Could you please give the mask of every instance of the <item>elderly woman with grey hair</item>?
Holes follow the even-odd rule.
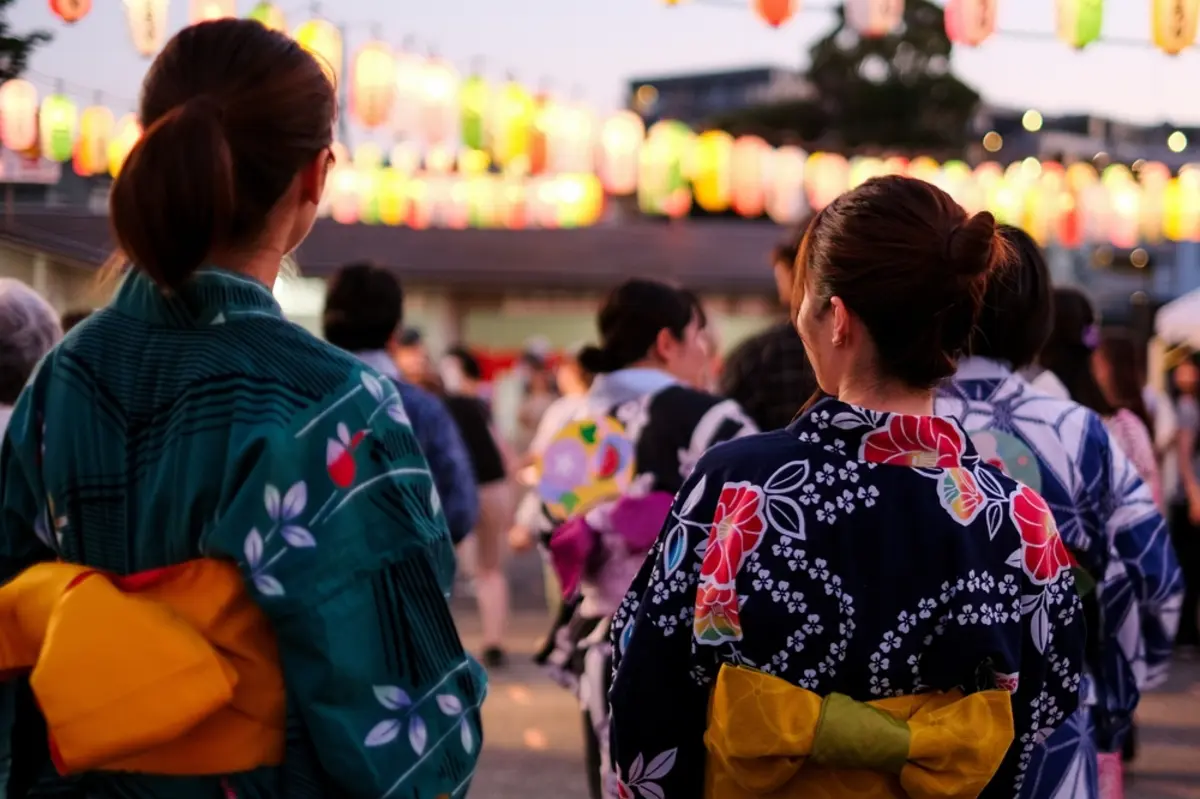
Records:
[[[39,361],[63,337],[58,315],[46,301],[24,283],[11,278],[0,278],[0,435],[6,428],[12,411],[12,407]]]

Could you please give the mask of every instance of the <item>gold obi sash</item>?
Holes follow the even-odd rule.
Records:
[[[33,566],[0,589],[0,671],[29,673],[31,686],[48,727],[51,753],[58,771],[65,775],[89,771],[117,771],[175,775],[197,775],[235,773],[282,762],[285,743],[286,696],[274,636],[267,620],[248,595],[236,565],[207,559],[122,578],[72,564],[48,563]]]
[[[723,665],[710,700],[706,740],[707,753],[705,799],[849,799],[853,797],[935,799],[976,797],[985,788],[1002,762],[1014,738],[1010,693],[992,690],[964,696],[960,691],[899,697],[861,703],[840,694],[821,697],[778,678],[749,669]]]

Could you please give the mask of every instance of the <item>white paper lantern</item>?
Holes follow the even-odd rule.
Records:
[[[774,152],[768,176],[766,199],[766,210],[771,219],[780,225],[796,224],[807,210],[807,202],[804,191],[804,172],[807,155],[802,149],[792,146],[784,146]]]
[[[225,18],[236,17],[235,0],[192,0],[189,24],[196,24],[201,22]]]
[[[849,25],[862,36],[869,38],[879,38],[891,33],[902,23],[904,12],[904,0],[847,0],[845,7],[846,18]]]
[[[166,41],[168,0],[125,0],[126,11],[132,39],[136,49],[142,56],[153,56],[162,48]]]
[[[39,135],[38,113],[39,103],[38,91],[34,85],[24,80],[17,79],[4,82],[0,89],[0,140],[6,148],[19,152],[28,151],[38,143]]]

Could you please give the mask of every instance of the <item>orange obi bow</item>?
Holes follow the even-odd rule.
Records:
[[[938,799],[977,797],[1000,766],[1014,738],[1010,693],[1002,691],[986,691],[965,696],[959,691],[898,697],[863,703],[837,693],[824,698],[773,676],[744,668],[725,665],[721,669],[710,701],[707,731],[706,799],[848,799],[852,797]]]
[[[76,565],[52,562],[33,566],[0,589],[0,671],[30,672],[30,684],[46,721],[56,767],[63,775],[91,771],[119,771],[174,775],[230,774],[282,762],[285,742],[286,696],[273,633],[266,619],[247,594],[235,564],[214,560],[196,560],[170,568],[121,578]]]

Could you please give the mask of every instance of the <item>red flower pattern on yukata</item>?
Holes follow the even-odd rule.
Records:
[[[725,586],[732,585],[745,557],[757,548],[766,529],[766,521],[764,515],[764,495],[762,489],[747,483],[733,483],[724,485],[718,500],[701,569],[701,583]]]
[[[1032,582],[1039,585],[1051,583],[1064,571],[1070,568],[1072,560],[1059,533],[1052,514],[1043,498],[1029,487],[1023,485],[1013,496],[1011,502],[1011,518],[1020,531],[1022,540],[1022,559],[1025,572]]]
[[[337,428],[337,438],[328,439],[326,450],[326,460],[327,470],[331,480],[338,488],[345,489],[353,484],[358,469],[353,454],[366,436],[368,431],[363,430],[356,433],[351,436],[345,424],[339,424]]]
[[[965,446],[964,436],[956,424],[948,419],[932,416],[897,415],[890,416],[886,425],[867,434],[863,439],[861,458],[867,462],[925,468],[950,468],[960,466]]]
[[[697,591],[693,627],[693,633],[698,642],[709,644],[716,644],[728,641],[738,641],[742,639],[739,600],[734,586],[724,587],[702,582]]]

